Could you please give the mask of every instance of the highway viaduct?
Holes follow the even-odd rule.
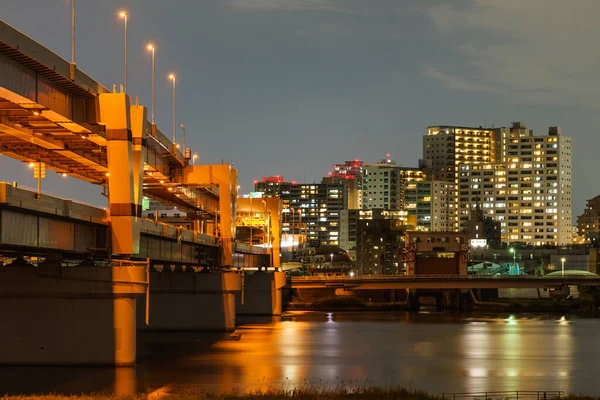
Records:
[[[245,276],[243,272],[223,272],[222,267],[232,267],[234,256],[240,265],[256,266],[265,264],[279,267],[279,234],[273,231],[272,252],[235,241],[236,226],[237,170],[228,163],[213,165],[190,165],[184,149],[169,140],[154,123],[148,121],[146,107],[115,87],[109,90],[67,61],[9,25],[0,20],[0,154],[102,187],[108,200],[107,210],[20,189],[11,184],[0,184],[0,254],[17,260],[0,268],[0,364],[23,365],[134,365],[136,361],[136,330],[141,329],[168,330],[234,330],[236,312],[281,313],[282,272]],[[190,231],[142,218],[142,201],[146,197],[176,207],[195,217]],[[19,261],[24,254],[42,257],[36,266]],[[278,204],[270,205],[274,218],[278,216]]]

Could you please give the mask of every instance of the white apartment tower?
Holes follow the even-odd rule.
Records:
[[[499,128],[505,142],[502,152],[502,162],[472,165],[464,164],[459,165],[458,204],[460,226],[464,227],[465,221],[469,219],[470,211],[479,205],[486,216],[490,216],[501,223],[502,241],[508,243],[520,243],[534,245],[566,245],[571,243],[572,229],[572,210],[571,137],[563,136],[559,127],[550,127],[547,136],[534,136],[532,130],[527,130],[523,122],[513,123],[511,129]]]
[[[401,168],[394,160],[387,158],[376,164],[367,164],[363,166],[362,209],[365,210],[382,209],[389,210],[403,210],[403,204],[402,181]]]

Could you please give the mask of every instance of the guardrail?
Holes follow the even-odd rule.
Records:
[[[444,399],[460,400],[465,399],[496,400],[494,399],[503,400],[545,400],[566,398],[565,391],[491,391],[489,392],[457,393],[444,393],[440,396]]]
[[[447,280],[533,280],[547,281],[548,280],[557,281],[565,280],[572,281],[579,281],[600,280],[600,276],[579,276],[581,275],[571,276],[567,275],[563,276],[537,276],[515,275],[380,275],[376,276],[370,275],[358,275],[353,277],[347,276],[292,276],[293,280],[319,281],[323,280],[334,281],[379,280],[438,280],[442,279]]]

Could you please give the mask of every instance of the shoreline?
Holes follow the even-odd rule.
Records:
[[[434,394],[420,390],[401,388],[355,387],[346,388],[341,386],[321,388],[306,384],[300,387],[291,389],[279,388],[272,388],[242,392],[230,391],[232,392],[215,393],[194,389],[180,393],[164,391],[158,391],[133,395],[124,395],[96,393],[72,395],[46,394],[4,396],[0,398],[4,400],[85,400],[97,399],[106,400],[129,399],[135,400],[150,399],[183,400],[200,399],[223,400],[295,399],[318,400],[347,399],[366,399],[435,400],[452,399],[455,393]],[[561,391],[542,390],[538,391],[507,391],[485,392],[461,393],[461,398],[473,400],[478,399],[484,400],[537,399],[552,400],[556,399],[573,400],[600,400],[600,397],[566,394]]]

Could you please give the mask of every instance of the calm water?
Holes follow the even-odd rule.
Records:
[[[600,356],[600,320],[538,315],[510,317],[470,317],[431,313],[297,313],[286,317],[250,322],[242,326],[233,334],[142,334],[138,340],[140,364],[137,368],[0,368],[0,393],[57,392],[61,393],[106,392],[129,394],[136,392],[200,390],[223,391],[275,387],[291,387],[308,383],[325,386],[351,385],[362,386],[408,386],[438,393],[489,390],[561,390],[600,396],[600,381],[597,373]]]

